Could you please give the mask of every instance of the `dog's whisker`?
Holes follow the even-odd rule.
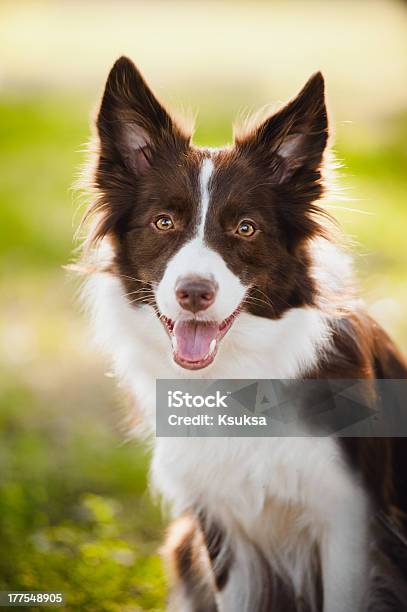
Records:
[[[273,292],[277,299],[283,302],[286,306],[291,307],[291,304],[284,299],[274,288],[273,291]],[[263,291],[257,287],[256,286],[255,290],[265,296],[265,297],[269,302],[270,300],[270,305],[272,305],[274,307],[271,302],[269,297]]]
[[[140,297],[139,297],[132,300],[129,300],[129,304],[142,303],[147,304],[151,304],[152,302],[152,298]]]
[[[265,297],[268,302],[272,303],[269,296],[263,291],[257,287],[255,287],[254,290],[255,291],[259,293]],[[255,297],[253,296],[252,296],[250,297]]]
[[[154,286],[153,285],[153,283],[154,282],[143,279],[141,279],[127,275],[121,274],[117,275],[121,278],[123,278],[148,285]]]
[[[247,298],[249,299],[245,299],[243,303],[248,305],[252,304],[250,305],[256,306],[263,305],[269,308],[274,312],[274,308],[272,304],[259,299],[253,299]]]
[[[122,293],[122,297],[126,297],[137,294],[143,293],[147,295],[154,295],[153,291],[150,289],[144,288],[142,288],[140,289],[123,294]]]
[[[254,300],[264,303],[273,308],[274,308],[274,306],[270,299],[265,293],[261,291],[256,289],[256,290],[260,292],[266,299],[263,299],[254,295],[247,295],[245,299]]]
[[[154,294],[150,293],[144,293],[140,295],[137,295],[137,294],[132,297],[126,296],[122,296],[128,298],[128,301],[143,300],[154,300],[155,298]]]
[[[256,302],[264,304],[270,307],[274,306],[269,302],[260,298],[259,298],[252,296],[247,296],[249,297],[245,298],[244,302],[248,303],[251,302],[253,303]]]

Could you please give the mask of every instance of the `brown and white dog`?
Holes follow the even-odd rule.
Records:
[[[353,292],[349,260],[328,233],[327,215],[319,201],[323,197],[328,125],[322,74],[313,75],[295,99],[257,125],[236,136],[233,145],[217,150],[195,148],[189,136],[159,103],[131,61],[121,57],[110,71],[97,120],[98,150],[92,180],[96,195],[88,214],[93,218],[85,248],[90,274],[85,287],[98,340],[111,357],[120,382],[129,389],[145,429],[153,435],[155,422],[155,382],[157,378],[273,379],[278,378],[407,378],[407,365],[385,332],[366,314]],[[184,612],[263,612],[267,611],[346,612],[407,610],[406,584],[407,568],[401,509],[406,503],[403,439],[301,438],[158,438],[153,445],[152,480],[179,519],[169,533],[166,549],[174,584],[169,608]]]

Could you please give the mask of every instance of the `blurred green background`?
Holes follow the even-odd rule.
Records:
[[[112,62],[123,53],[133,58],[170,109],[199,115],[195,142],[216,145],[231,140],[231,124],[236,115],[292,96],[315,69],[324,70],[336,136],[334,148],[342,165],[340,182],[347,200],[330,203],[353,242],[362,293],[370,310],[403,347],[407,350],[407,201],[407,4],[393,1],[180,2],[44,2],[0,2],[0,401],[0,589],[57,590],[66,593],[68,610],[163,610],[165,582],[157,552],[166,520],[150,499],[147,484],[148,454],[138,441],[126,441],[120,426],[122,401],[111,378],[104,375],[109,367],[90,345],[86,322],[76,302],[77,284],[61,267],[72,259],[74,230],[87,199],[70,190],[84,159],[90,117]]]

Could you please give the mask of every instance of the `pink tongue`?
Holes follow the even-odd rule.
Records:
[[[194,362],[203,360],[209,354],[211,341],[216,338],[219,328],[218,324],[209,322],[199,322],[192,320],[187,321],[176,321],[174,327],[174,334],[176,338],[176,354],[184,360]]]

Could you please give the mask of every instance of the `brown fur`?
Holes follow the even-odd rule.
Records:
[[[191,514],[185,514],[171,525],[167,535],[166,543],[162,550],[163,555],[172,584],[169,605],[170,609],[176,612],[180,610],[181,603],[186,596],[194,612],[218,612],[214,594],[217,589],[211,573],[210,561],[208,557],[208,552],[198,520]]]
[[[309,272],[308,240],[318,235],[326,235],[326,225],[322,221],[329,216],[317,203],[324,191],[322,172],[328,129],[323,77],[319,73],[312,77],[297,97],[254,129],[238,136],[233,147],[218,153],[215,158],[215,171],[211,186],[211,206],[205,231],[208,245],[221,253],[230,269],[244,282],[253,285],[243,308],[254,314],[270,318],[280,318],[289,308],[314,304],[317,292]],[[115,270],[122,278],[128,292],[145,289],[145,301],[154,304],[150,283],[159,281],[170,258],[193,234],[199,202],[198,174],[205,152],[191,145],[189,136],[184,133],[156,99],[133,64],[122,57],[113,67],[108,78],[97,121],[99,149],[94,179],[97,197],[85,216],[96,218],[88,242],[91,246],[107,234],[116,246]],[[252,218],[258,230],[252,239],[243,239],[234,232],[241,218]],[[176,230],[164,233],[154,230],[154,220],[162,213],[170,214],[176,222]],[[132,141],[144,145],[136,149]]]

